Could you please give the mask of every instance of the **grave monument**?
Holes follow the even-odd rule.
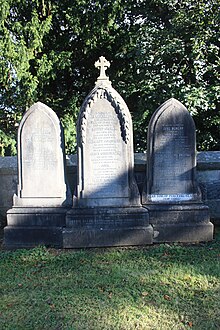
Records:
[[[110,64],[103,56],[94,65],[100,69],[100,75],[97,80],[95,88],[89,94],[82,105],[79,113],[77,127],[78,184],[76,190],[76,195],[73,200],[73,208],[67,212],[66,221],[66,227],[63,231],[63,248],[110,246],[137,245],[151,244],[153,237],[152,228],[149,224],[148,210],[141,206],[138,188],[134,177],[132,121],[129,111],[122,97],[112,88],[111,83],[105,73]]]
[[[147,170],[146,179],[142,196],[142,204],[148,209],[150,217],[150,222],[154,229],[154,242],[185,242],[208,241],[213,239],[213,226],[209,219],[209,209],[201,202],[201,195],[196,180],[196,144],[195,125],[191,116],[185,107],[178,101],[172,98],[164,103],[156,110],[151,119],[148,127],[147,148]]]
[[[67,187],[65,175],[65,163],[63,133],[60,122],[54,111],[44,104],[37,102],[25,113],[19,126],[18,133],[18,180],[17,195],[14,195],[13,206],[7,213],[7,225],[4,230],[4,244],[6,248],[31,247],[42,244],[62,247],[62,228],[65,224],[65,215],[67,210],[72,204],[72,200]]]

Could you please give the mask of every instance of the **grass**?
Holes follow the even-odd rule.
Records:
[[[1,251],[0,256],[0,329],[21,330],[31,329],[60,330],[114,330],[124,330],[147,329],[157,330],[184,329],[194,329],[203,330],[220,329],[220,232],[217,232],[213,242],[209,243],[191,245],[165,244],[141,248],[120,248],[68,251],[49,249],[39,247],[29,250]]]

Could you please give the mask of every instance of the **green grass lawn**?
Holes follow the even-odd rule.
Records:
[[[190,245],[164,244],[141,248],[122,248],[100,249],[69,251],[49,249],[42,247],[29,250],[5,251],[0,251],[0,329],[21,330],[50,329],[56,330],[69,329],[121,330],[148,329],[196,329],[201,330],[220,329],[220,233],[216,233],[215,240],[211,243]]]

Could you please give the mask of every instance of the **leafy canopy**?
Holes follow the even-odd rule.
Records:
[[[113,85],[124,98],[133,116],[135,144],[135,151],[146,151],[146,137],[147,127],[151,116],[158,106],[169,98],[174,97],[180,101],[189,109],[196,123],[198,146],[198,150],[216,150],[220,148],[219,81],[219,0],[200,1],[188,0],[148,0],[95,0],[91,1],[81,0],[51,0],[0,0],[0,116],[1,120],[0,133],[0,155],[15,154],[16,129],[23,113],[30,105],[39,100],[54,109],[64,125],[67,153],[73,153],[76,147],[75,128],[77,115],[82,101],[94,85],[98,73],[93,64],[103,54],[112,64],[108,72]]]

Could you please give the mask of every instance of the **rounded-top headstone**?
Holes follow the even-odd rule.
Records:
[[[147,166],[147,175],[142,200],[143,204],[153,202],[185,202],[198,200],[198,191],[195,179],[196,157],[196,143],[195,124],[189,112],[180,102],[173,98],[171,98],[160,106],[153,115],[150,121],[148,129]]]
[[[53,110],[41,102],[37,102],[28,109],[24,115],[18,129],[18,172],[19,176],[18,193],[18,197],[17,204],[20,198],[34,206],[54,206],[54,204],[58,206],[65,202],[66,198],[67,189],[65,181],[64,164],[64,151],[63,134],[60,122],[57,116]]]

